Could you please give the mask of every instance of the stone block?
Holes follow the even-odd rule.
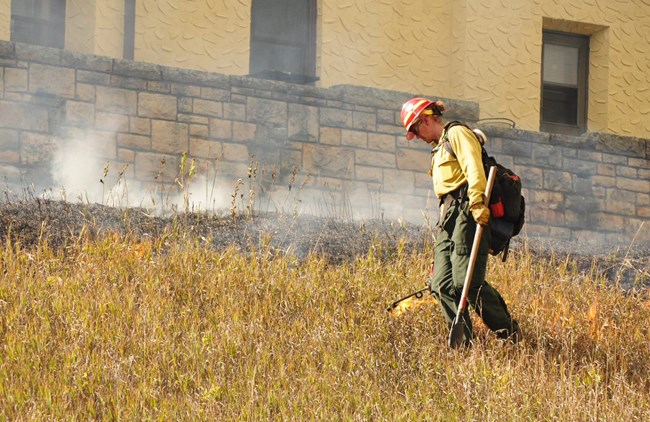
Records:
[[[169,82],[155,81],[147,81],[146,84],[146,90],[150,92],[163,93],[167,94],[170,93],[171,89],[171,85]]]
[[[162,183],[166,182],[170,183],[174,181],[177,176],[180,163],[180,158],[175,156],[150,152],[135,152],[134,167],[135,177],[140,180],[147,182],[153,182]]]
[[[382,151],[396,153],[396,138],[394,135],[378,134],[372,134],[368,135],[368,148],[370,149]]]
[[[319,141],[321,144],[334,145],[341,145],[341,128],[320,127]]]
[[[502,144],[503,152],[506,154],[518,157],[523,157],[532,158],[532,143],[523,141],[518,139],[503,139]]]
[[[103,72],[111,72],[113,67],[113,58],[108,57],[69,51],[70,50],[61,50],[61,64],[71,68]]]
[[[246,107],[244,104],[226,103],[225,102],[224,106],[224,118],[229,120],[246,121]]]
[[[222,148],[222,156],[224,160],[230,161],[247,162],[250,157],[248,148],[245,144],[237,143],[223,143]],[[242,177],[242,175],[238,177]]]
[[[638,170],[635,168],[626,167],[622,166],[617,166],[616,169],[616,174],[617,176],[621,176],[627,178],[637,178],[638,176]]]
[[[3,40],[0,40],[0,58],[5,58],[10,59],[15,57],[15,44],[12,42],[7,41]]]
[[[110,85],[111,77],[110,79],[110,74],[98,72],[91,71],[77,70],[76,72],[77,78],[77,82],[85,83],[95,85]]]
[[[12,92],[27,92],[28,88],[28,72],[26,69],[12,68],[7,67],[4,72],[4,86],[7,91]]]
[[[394,125],[400,123],[399,118],[395,111],[391,110],[379,109],[377,112],[377,123],[388,124]]]
[[[244,142],[255,141],[257,134],[257,125],[249,123],[234,121],[232,124],[232,139],[236,141]]]
[[[390,168],[396,168],[396,155],[392,153],[389,153],[373,151],[368,150],[363,152],[356,155],[356,164],[369,165]]]
[[[568,158],[564,157],[562,161],[563,161],[562,168],[565,170],[575,174],[582,175],[589,175],[597,173],[597,165],[595,162],[583,160]]]
[[[50,135],[30,132],[23,132],[20,136],[20,150],[21,164],[26,165],[49,165],[52,159],[53,153],[56,147],[54,140]]]
[[[20,162],[20,147],[18,133],[16,130],[0,129],[0,162],[6,163],[17,164]]]
[[[73,69],[55,66],[44,65],[36,63],[31,63],[29,70],[29,92],[37,94],[48,94],[60,96],[68,98],[74,98],[75,94],[75,70]]]
[[[383,169],[383,178],[382,185],[385,192],[392,192],[406,194],[413,194],[415,187],[415,181],[414,172],[390,169]]]
[[[367,166],[357,165],[355,169],[356,171],[356,179],[362,181],[374,182],[381,183],[383,182],[383,169],[379,167],[373,167]]]
[[[303,144],[303,170],[311,174],[329,176],[336,176],[342,178],[354,178],[355,152],[351,149],[333,147],[320,145],[308,144]]]
[[[182,97],[178,99],[178,112],[181,113],[192,113],[193,111],[193,98],[189,97]]]
[[[149,136],[132,134],[118,133],[117,136],[117,144],[119,148],[124,148],[135,149],[145,151],[149,150],[151,147],[151,139]]]
[[[376,131],[377,121],[377,117],[375,113],[357,111],[353,111],[352,115],[353,127],[356,129],[373,132]]]
[[[231,86],[230,80],[230,76],[218,73],[167,67],[162,67],[162,80],[191,84],[220,88],[230,90]]]
[[[126,149],[118,148],[117,155],[117,159],[121,161],[121,162],[133,164],[135,159],[136,152],[130,149]],[[134,177],[133,167],[132,165],[127,167],[124,171],[125,171],[125,177],[130,178]]]
[[[114,74],[143,79],[152,80],[160,80],[162,77],[162,71],[159,65],[143,62],[119,59],[114,59],[113,66],[113,70]]]
[[[547,190],[562,192],[570,192],[572,189],[572,180],[571,173],[567,172],[550,170],[544,170],[543,175],[544,180],[543,184],[543,188]]]
[[[95,102],[96,97],[95,96],[95,86],[90,84],[80,83],[76,83],[75,99],[80,101]]]
[[[530,210],[527,206],[526,212],[528,215],[528,220],[533,221],[537,223],[541,223],[548,224],[556,226],[563,226],[565,222],[564,217],[564,212],[550,209],[544,209],[540,207],[530,208]]]
[[[532,159],[536,166],[540,166],[550,168],[561,168],[562,161],[556,147],[550,145],[540,144],[532,144]],[[490,143],[491,139],[487,142]]]
[[[188,151],[188,125],[184,123],[179,123],[161,120],[152,120],[152,133],[151,138],[153,151],[168,154],[181,154]]]
[[[353,129],[353,124],[352,111],[347,110],[343,110],[336,108],[321,108],[320,113],[320,125],[323,126],[335,127]]]
[[[644,139],[622,136],[606,133],[595,133],[591,135],[596,137],[596,148],[597,150],[629,157],[645,158],[646,141]]]
[[[138,91],[146,91],[147,87],[147,81],[144,79],[142,79],[131,77],[112,74],[110,76],[110,85],[116,87],[127,89],[132,89]]]
[[[536,191],[531,191],[527,198],[527,205],[538,207],[543,209],[558,210],[563,210],[564,206],[565,194],[558,192],[546,191],[534,190]]]
[[[135,115],[137,112],[138,103],[137,98],[137,93],[134,91],[120,88],[100,86],[96,86],[96,110],[128,115]]]
[[[232,139],[233,131],[233,122],[228,120],[218,119],[209,119],[208,132],[210,138],[228,140]],[[254,139],[254,131],[250,138],[250,139]]]
[[[23,103],[18,103],[4,100],[0,100],[0,127],[4,128],[17,129],[42,132],[47,132],[49,127],[49,117],[47,108]]]
[[[427,151],[404,148],[399,148],[395,155],[398,169],[403,170],[409,170],[427,173],[431,167],[431,153]]]
[[[615,177],[607,176],[593,176],[592,178],[592,182],[595,187],[612,187],[616,185],[616,179]]]
[[[65,123],[69,125],[80,126],[84,127],[93,126],[95,122],[95,115],[94,104],[86,102],[67,100],[65,106]]]
[[[129,132],[136,134],[145,135],[151,135],[151,120],[147,118],[143,118],[131,116],[129,118]]]
[[[226,102],[230,100],[230,90],[214,88],[206,87],[201,87],[200,92],[200,97],[205,99],[223,102]]]
[[[366,132],[353,130],[341,129],[341,145],[364,149],[368,148],[369,138],[369,134]]]
[[[201,99],[196,99],[196,97],[193,101],[193,113],[201,115],[209,116],[214,117],[223,117],[223,104],[220,102]]]
[[[223,152],[223,147],[221,143],[216,141],[194,138],[190,138],[189,143],[189,154],[191,157],[202,158],[212,160],[216,159],[222,156]]]
[[[129,132],[129,117],[119,114],[98,111],[95,114],[95,120],[94,125],[96,129],[103,130],[118,132]]]
[[[169,95],[142,92],[138,94],[138,116],[159,119],[164,119],[175,120],[177,117],[177,97]]]
[[[199,97],[201,94],[201,87],[198,86],[179,83],[171,83],[170,88],[170,93],[174,95],[184,96],[189,97]]]
[[[259,123],[272,126],[286,126],[288,117],[288,106],[286,102],[249,97],[246,104],[247,121],[255,123]]]
[[[194,138],[207,139],[209,131],[208,130],[208,125],[194,124],[190,124],[189,127],[189,136]]]
[[[318,108],[311,106],[296,104],[289,104],[288,121],[288,138],[291,140],[297,140],[305,142],[318,142],[318,140],[320,135],[318,117]]]
[[[620,189],[643,193],[650,192],[650,180],[634,179],[627,178],[623,177],[617,177],[616,182],[616,186]]]
[[[596,174],[598,175],[607,176],[615,176],[616,174],[616,166],[611,164],[604,164],[601,163],[597,164]]]
[[[178,118],[177,119],[179,122],[188,123],[207,125],[208,125],[210,118],[205,116],[200,116],[192,114],[178,114]]]
[[[61,65],[61,54],[62,50],[55,48],[47,47],[31,44],[16,42],[15,45],[15,57],[19,60],[33,62],[44,63],[52,65]]]

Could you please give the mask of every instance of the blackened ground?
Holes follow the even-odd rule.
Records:
[[[432,248],[433,234],[430,228],[397,221],[376,220],[356,222],[302,215],[296,216],[272,213],[258,213],[253,216],[207,215],[197,213],[157,216],[142,208],[121,209],[94,204],[83,204],[37,199],[0,202],[0,239],[5,243],[8,234],[26,248],[35,245],[44,237],[53,248],[64,248],[83,235],[94,237],[112,233],[128,234],[135,237],[156,239],[166,235],[192,237],[208,243],[218,249],[234,247],[243,252],[262,246],[272,254],[291,254],[302,260],[310,253],[317,254],[333,264],[345,262],[367,254],[372,245],[376,246],[374,252],[390,256],[400,247],[407,252]],[[556,240],[539,240],[514,238],[512,254],[526,250],[538,259],[555,259],[560,262],[569,257],[581,271],[599,273],[626,288],[650,285],[650,251],[647,245],[596,246]]]

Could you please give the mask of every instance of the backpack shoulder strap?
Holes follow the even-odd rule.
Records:
[[[457,157],[452,148],[450,143],[448,139],[448,135],[449,131],[452,127],[460,125],[469,128],[467,125],[459,121],[451,121],[446,124],[444,128],[445,134],[442,140],[441,146],[453,157],[456,159]]]

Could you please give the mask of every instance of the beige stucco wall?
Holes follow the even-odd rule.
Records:
[[[444,0],[417,1],[411,0],[363,0],[343,2],[332,0],[323,0],[321,28],[322,32],[320,71],[321,86],[349,84],[412,92],[422,92],[445,96],[453,96],[449,81],[451,69],[450,57],[454,47],[451,42],[451,19],[452,3]]]
[[[554,29],[591,35],[589,81],[588,130],[650,138],[650,26],[650,5],[648,1],[598,0],[577,2],[568,0],[458,0],[451,2],[443,0],[318,0],[317,47],[316,51],[318,86],[327,87],[342,84],[365,86],[473,101],[480,103],[481,117],[506,117],[515,120],[519,128],[539,131],[542,29]],[[251,0],[137,0],[136,8],[135,60],[237,75],[249,74]],[[66,39],[66,49],[122,58],[124,0],[68,0]],[[0,0],[0,39],[10,39],[10,0]]]
[[[9,41],[10,39],[11,7],[11,0],[0,0],[0,40],[4,40]]]
[[[249,68],[251,0],[208,0],[204,1],[188,0],[164,1],[153,0],[141,0],[136,2],[136,23],[135,56],[136,60],[174,66],[239,75],[247,74]]]
[[[589,81],[588,127],[590,131],[606,131],[630,136],[649,137],[650,131],[650,68],[650,6],[647,2],[611,1],[576,2],[565,0],[502,0],[497,4],[492,0],[460,0],[453,2],[405,0],[380,1],[364,0],[343,3],[332,0],[324,0],[322,23],[321,80],[323,86],[346,83],[458,98],[480,102],[481,117],[507,117],[516,121],[519,128],[539,130],[541,74],[542,29],[569,31],[591,35]]]

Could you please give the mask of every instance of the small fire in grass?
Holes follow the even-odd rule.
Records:
[[[393,317],[399,317],[404,314],[408,310],[415,309],[425,304],[436,302],[433,296],[429,294],[424,295],[425,291],[421,290],[407,297],[396,302],[388,309]]]

